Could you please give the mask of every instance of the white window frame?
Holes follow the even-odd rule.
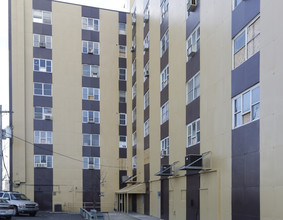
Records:
[[[96,101],[100,101],[100,89],[96,88],[84,87],[82,89],[82,99],[85,100]],[[84,97],[84,91],[86,91],[86,93],[87,97]],[[91,98],[92,97],[94,98]]]
[[[35,130],[34,133],[34,144],[53,144],[53,132],[51,131],[45,131]]]
[[[34,155],[34,167],[37,168],[53,168],[53,156],[51,155]],[[35,161],[38,159],[41,161],[39,163]],[[45,163],[44,161],[44,156],[46,161]],[[50,163],[51,163],[51,166],[47,164]]]
[[[82,142],[83,146],[87,146],[100,147],[100,134],[93,134],[83,133],[83,144]],[[98,145],[92,145],[93,140],[94,136],[97,136],[98,138]],[[90,142],[86,144],[84,142],[84,136],[89,136],[89,138]]]
[[[187,105],[193,101],[200,96],[200,91],[197,94],[197,90],[200,90],[200,76],[200,72],[197,73],[187,82],[186,87],[186,103]],[[193,99],[191,100],[189,100],[189,92],[192,91],[193,97]],[[192,90],[189,91],[189,86],[191,82],[192,84]],[[199,84],[196,84],[196,80],[198,76],[199,78]]]
[[[149,32],[148,32],[144,39],[143,44],[144,48],[145,48],[145,44],[148,44],[148,50],[149,48],[149,44],[150,40],[149,36]],[[144,55],[145,53],[145,49],[144,50]]]
[[[47,35],[33,34],[33,47],[44,48],[48,49],[52,49],[52,36]],[[38,38],[38,42],[37,40],[36,38]]]
[[[167,136],[167,137],[161,140],[160,142],[161,152],[164,150],[165,152],[166,150],[166,154],[164,155],[161,154],[161,157],[165,156],[169,156],[169,136]]]
[[[252,122],[260,119],[260,85],[258,84],[246,90],[232,99],[232,127],[233,129],[238,128],[242,126],[244,126]],[[249,96],[249,110],[245,111],[243,111],[243,96],[249,92],[250,93]],[[255,89],[259,89],[259,101],[253,103],[252,100],[253,96],[252,98],[253,93],[252,93]],[[253,119],[253,107],[257,105],[259,105],[258,113],[259,111],[259,116]],[[239,125],[235,125],[235,116],[238,114],[240,114],[241,118],[241,124]],[[242,117],[249,113],[250,115],[250,121],[246,123],[243,123]],[[237,111],[236,112],[235,101],[239,99],[240,99],[240,109]]]
[[[135,122],[136,120],[137,115],[136,110],[136,106],[132,111],[132,122]]]
[[[127,148],[127,136],[121,135],[119,137],[119,148]],[[122,141],[121,138],[125,138],[125,141]]]
[[[82,122],[85,123],[92,123],[99,124],[100,122],[100,112],[98,111],[93,111],[83,110],[82,113]],[[91,118],[90,116],[92,113],[93,117]]]
[[[132,132],[132,146],[138,145],[137,144],[137,135],[136,130],[133,134]]]
[[[160,91],[161,91],[168,85],[169,81],[169,65],[167,65],[162,71],[160,75]]]
[[[127,58],[127,47],[124,45],[119,45],[118,49],[119,49],[118,53],[120,58]],[[123,56],[121,55],[124,54]]]
[[[82,64],[82,76],[89,77],[99,78],[100,76],[99,66],[97,65]],[[85,71],[86,70],[88,71]]]
[[[83,169],[90,169],[100,170],[100,158],[98,157],[87,157],[83,157]],[[90,162],[90,158],[92,158],[93,162],[93,163],[90,163]],[[90,164],[92,165],[92,167],[91,169]]]
[[[119,68],[119,80],[121,80],[126,81],[127,79],[127,69],[125,68]],[[121,77],[124,75],[126,77]],[[124,71],[124,73],[120,72],[123,71]]]
[[[146,75],[149,75],[149,60],[144,67],[144,80],[145,82],[147,78]]]
[[[99,19],[92,18],[86,17],[82,17],[82,29],[84,30],[99,31],[100,28],[99,25],[100,27],[99,23],[100,23]],[[89,25],[89,21],[92,21],[92,25]],[[86,23],[84,22],[85,20],[86,22]],[[94,23],[97,22],[97,24]]]
[[[119,113],[119,125],[125,126],[126,124],[127,126],[127,114],[125,113]],[[121,123],[121,120],[124,120],[125,122],[126,123]],[[124,119],[121,119],[121,116],[125,116]]]
[[[200,119],[198,119],[194,121],[187,125],[187,147],[190,147],[195,145],[199,143],[200,143]],[[189,143],[189,138],[190,136],[191,143]],[[189,132],[190,129],[190,134]],[[199,137],[199,141],[198,139]],[[194,128],[196,129],[193,129]]]
[[[34,91],[33,89],[34,93],[34,96],[41,96],[52,97],[52,88],[52,84],[48,83],[44,83],[34,82]],[[36,84],[39,85],[41,85],[41,94],[37,94],[35,93],[36,87],[35,89]],[[46,86],[44,85],[47,85],[51,87],[50,92],[51,94],[49,95],[50,94],[45,94],[45,90],[46,91],[44,87]]]
[[[34,109],[34,119],[37,120],[44,120],[46,115],[47,116],[53,117],[52,116],[52,108],[48,107],[35,106]],[[40,110],[42,112],[37,112],[36,109]],[[36,115],[40,115],[42,117],[36,117]]]
[[[51,11],[37,10],[33,9],[33,22],[36,23],[40,23],[50,25],[52,24],[52,13]],[[45,17],[48,13],[50,16],[50,23],[48,22],[49,23],[44,22],[45,18],[44,20],[44,15]],[[41,18],[35,18],[35,14],[37,11],[40,15],[41,13]]]
[[[253,25],[256,20],[259,19],[260,19],[260,15],[258,15],[247,25],[233,38],[232,43],[232,69],[235,69],[235,54],[244,47],[245,47],[245,59],[243,63],[248,60],[248,43],[256,38],[256,37],[260,35],[260,33],[253,38],[248,42],[248,28],[252,25]],[[243,46],[235,52],[235,41],[238,37],[242,35],[244,32],[245,38],[245,42]],[[240,63],[239,67],[241,65]]]
[[[126,91],[124,91],[120,90],[119,93],[119,102],[122,103],[126,103]]]
[[[162,23],[165,17],[168,12],[169,2],[169,0],[163,0],[160,6],[160,24]]]
[[[132,157],[132,169],[137,168],[137,159],[136,155]]]
[[[132,98],[133,100],[136,96],[137,90],[136,85],[137,87],[136,81],[135,83],[132,87]]]
[[[144,122],[144,137],[145,137],[149,135],[149,125],[150,127],[149,122],[149,118],[148,120]]]
[[[82,44],[82,53],[84,54],[88,54],[99,55],[100,53],[100,44],[99,42],[89,41],[84,41],[83,39]],[[84,48],[86,48],[86,52],[84,49]],[[85,46],[86,43],[86,47]]]
[[[162,124],[169,120],[169,102],[168,100],[165,104],[164,103],[160,109],[161,115],[160,113],[161,119],[161,124]]]
[[[33,58],[33,70],[37,72],[43,72],[52,73],[52,60],[46,59],[37,58]],[[38,62],[38,69],[34,68],[37,66],[36,64],[36,61]],[[41,62],[44,62],[44,66],[41,66]],[[50,71],[46,71],[48,70],[48,67],[50,67]]]
[[[190,50],[188,49],[195,46],[196,46],[197,50],[197,52],[200,48],[200,24],[197,24],[199,25],[195,28],[187,39],[186,42],[186,51]],[[187,55],[186,57],[187,61],[190,60],[191,57]],[[186,53],[188,53],[187,51]]]
[[[167,30],[162,37],[160,41],[160,57],[162,57],[169,47],[169,30]],[[164,49],[163,47],[164,44]]]
[[[144,109],[146,109],[149,105],[149,90],[145,93],[144,98]]]
[[[134,73],[136,73],[136,60],[135,58],[132,64],[132,75],[133,77]]]
[[[126,23],[119,23],[119,34],[122,35],[126,35],[126,27]],[[125,28],[121,29],[121,25],[125,27]]]

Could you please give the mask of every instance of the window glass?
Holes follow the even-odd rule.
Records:
[[[37,95],[42,95],[42,84],[38,83],[34,83],[34,94]]]
[[[260,101],[260,92],[259,87],[256,87],[256,88],[252,90],[252,104],[254,104]]]
[[[247,93],[243,94],[243,112],[246,112],[250,110],[250,92],[245,92]]]
[[[88,157],[83,157],[83,169],[88,169],[88,165],[89,161],[88,163]]]
[[[237,53],[241,48],[245,46],[245,31],[243,31],[234,41],[234,53]]]
[[[126,33],[126,24],[124,23],[119,23],[119,34],[121,34],[125,35]]]
[[[126,80],[126,69],[122,68],[119,68],[119,80]]]

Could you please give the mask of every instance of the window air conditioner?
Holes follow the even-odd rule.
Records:
[[[89,164],[89,169],[94,169],[94,164]]]
[[[93,74],[91,75],[95,77],[98,76],[98,73],[99,72],[95,71],[90,72]]]
[[[192,12],[196,9],[197,5],[197,0],[188,0],[187,7],[187,11],[191,11]]]
[[[46,48],[46,46],[45,42],[40,42],[40,48]]]
[[[88,123],[94,123],[94,118],[89,118]]]
[[[45,120],[52,120],[52,115],[44,115],[43,118]]]
[[[161,150],[161,155],[162,159],[164,156],[168,156],[167,151],[168,150]]]
[[[91,48],[88,49],[88,54],[93,54],[94,52],[95,51]]]
[[[147,23],[149,20],[149,12],[146,12],[144,15],[143,21],[145,22],[143,23]]]
[[[45,163],[37,163],[36,162],[35,167],[47,167],[47,164]]]
[[[132,18],[132,24],[135,25],[136,23],[136,17],[134,15]]]
[[[127,147],[126,143],[122,142],[120,142],[119,145],[120,148],[127,148]]]
[[[133,169],[137,167],[136,164],[132,164],[132,167]]]
[[[194,44],[190,46],[187,50],[187,56],[191,57],[194,56],[194,55],[197,51],[197,44]]]
[[[146,70],[144,74],[144,77],[149,77],[149,70]]]
[[[144,51],[147,51],[149,48],[149,44],[150,43],[146,42],[144,44]]]
[[[131,49],[129,50],[132,52],[136,51],[135,50],[135,45],[132,45]]]

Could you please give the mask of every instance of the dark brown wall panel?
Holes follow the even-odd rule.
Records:
[[[200,97],[198,97],[189,104],[186,107],[186,124],[188,124],[199,118],[200,118]]]
[[[146,135],[148,136],[144,137],[144,150],[148,149],[149,147],[149,141],[150,135]]]
[[[186,64],[186,81],[189,81],[196,73],[200,71],[200,50],[198,50],[195,54]]]
[[[161,125],[161,137],[160,138],[161,140],[169,136],[169,120],[165,122]],[[169,145],[170,147],[170,143],[169,141]]]
[[[168,85],[161,91],[160,96],[161,96],[160,99],[160,106],[164,105],[168,100],[169,98],[169,85]]]
[[[149,77],[147,77],[144,83],[144,95],[149,89]]]
[[[160,60],[160,72],[168,65],[169,57],[169,48],[168,48],[163,55]],[[169,71],[170,73],[170,69],[169,67]]]

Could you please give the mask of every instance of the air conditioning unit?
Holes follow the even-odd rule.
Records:
[[[188,168],[193,169],[202,169],[202,157],[203,157],[202,155],[194,154],[190,154],[186,156],[185,159],[185,165],[187,166],[191,164],[193,164]]]
[[[94,164],[89,164],[89,169],[94,169]]]
[[[129,50],[132,52],[136,51],[135,50],[135,45],[132,45],[131,49]]]
[[[88,49],[88,54],[93,54],[94,52],[95,51],[91,48]]]
[[[136,16],[133,15],[132,18],[132,25],[135,25],[136,23]]]
[[[47,167],[47,164],[45,163],[37,163],[36,162],[35,167]]]
[[[187,11],[191,11],[192,12],[196,9],[197,5],[197,0],[188,0],[187,7]]]
[[[88,123],[94,123],[94,118],[89,118]]]
[[[161,154],[160,152],[161,157],[168,156],[167,151],[168,150],[163,150],[165,149],[161,150]]]
[[[44,115],[43,118],[45,120],[52,120],[52,115]]]
[[[90,72],[93,74],[91,75],[95,77],[98,76],[98,72],[94,71]]]
[[[191,57],[194,56],[194,55],[197,51],[197,44],[194,44],[190,46],[187,50],[187,56]]]
[[[45,42],[40,42],[40,48],[46,48],[46,46]]]
[[[144,15],[143,21],[145,22],[143,23],[147,23],[149,20],[149,12],[146,12]]]
[[[120,148],[127,148],[127,144],[124,142],[120,142],[119,145]]]
[[[149,44],[150,43],[146,42],[144,44],[144,51],[147,51],[149,48]]]
[[[134,169],[138,166],[136,164],[132,164],[132,169]]]
[[[149,77],[149,70],[146,70],[144,73],[144,77]]]
[[[171,173],[171,166],[169,165],[161,165],[161,169],[159,170],[161,170],[163,175],[170,175]]]

